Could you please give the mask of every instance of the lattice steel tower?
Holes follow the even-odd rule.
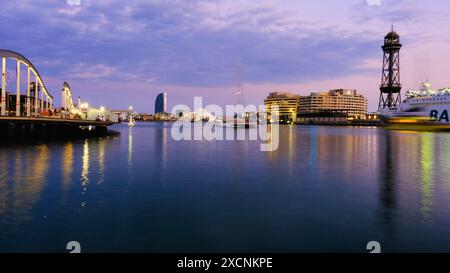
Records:
[[[394,27],[392,26],[391,32],[386,35],[384,39],[384,44],[382,47],[384,55],[383,60],[382,80],[380,88],[379,111],[385,108],[395,107],[400,103],[401,99],[400,91],[402,87],[400,81],[400,50],[402,46],[400,43],[400,36],[394,31]]]

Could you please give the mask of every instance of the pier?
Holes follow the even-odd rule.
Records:
[[[1,77],[0,100],[0,127],[1,137],[13,135],[39,135],[43,134],[62,135],[74,135],[80,133],[93,132],[96,134],[106,134],[108,126],[118,122],[118,116],[103,107],[97,109],[89,106],[87,102],[81,103],[80,97],[77,104],[73,103],[72,91],[68,83],[64,81],[61,93],[62,104],[61,107],[56,108],[54,104],[54,98],[48,90],[40,74],[34,65],[24,56],[16,52],[8,50],[0,50],[1,68],[2,72]],[[15,70],[16,74],[14,86],[15,92],[8,88],[7,79],[7,75],[8,71],[7,66],[8,61],[15,63]],[[22,78],[26,78],[26,82],[22,83]]]
[[[346,117],[317,117],[313,118],[298,118],[295,124],[300,125],[316,125],[339,126],[372,126],[379,127],[383,125],[380,119],[372,119],[374,120],[366,119],[349,119]]]
[[[97,135],[103,135],[107,133],[107,127],[115,123],[112,122],[83,120],[72,119],[52,118],[29,117],[0,117],[0,132],[5,133],[1,135],[21,135],[25,136],[32,135],[58,135],[63,136],[70,135],[74,135],[86,133],[94,133]]]

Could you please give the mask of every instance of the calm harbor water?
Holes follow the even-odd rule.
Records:
[[[67,241],[79,241],[83,252],[308,252],[350,251],[365,252],[367,242],[375,240],[381,243],[383,251],[450,251],[450,134],[385,131],[379,128],[281,126],[280,131],[280,148],[272,152],[261,152],[258,141],[174,141],[171,136],[171,124],[157,123],[138,123],[133,129],[120,124],[111,128],[121,134],[100,138],[42,143],[14,143],[0,146],[0,252],[65,252]]]

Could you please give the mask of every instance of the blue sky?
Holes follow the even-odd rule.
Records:
[[[370,110],[375,110],[378,102],[378,86],[381,75],[381,44],[393,21],[402,38],[402,81],[405,89],[417,87],[421,81],[430,80],[437,87],[450,86],[450,80],[446,73],[450,67],[450,43],[446,33],[450,25],[447,13],[450,8],[450,2],[442,0],[369,0],[223,1],[202,0],[162,1],[81,0],[81,5],[69,5],[75,0],[10,1],[0,0],[2,9],[0,20],[0,48],[18,51],[30,59],[39,70],[47,86],[59,103],[62,81],[69,81],[76,95],[96,106],[104,105],[114,108],[126,108],[131,104],[140,112],[153,112],[154,100],[158,92],[167,91],[169,107],[178,104],[192,104],[194,96],[203,96],[204,102],[222,105],[229,103],[261,104],[269,92],[286,91],[302,94],[336,88],[356,88],[369,99]],[[243,97],[238,98],[233,94],[238,88],[244,91]]]

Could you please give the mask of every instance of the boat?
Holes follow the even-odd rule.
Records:
[[[128,124],[129,127],[134,127],[135,125],[135,121],[133,117],[131,116],[130,116]]]
[[[257,128],[257,122],[255,121],[248,121],[250,120],[243,121],[239,121],[236,119],[233,121],[228,121],[228,122],[224,120],[219,120],[215,122],[216,125],[222,127],[227,127],[239,129],[240,128],[246,129],[253,128]]]
[[[406,92],[406,98],[398,106],[382,109],[380,114],[383,125],[386,129],[424,131],[450,131],[450,118],[449,114],[450,108],[450,88],[445,88],[437,90],[432,90],[430,82],[423,82],[420,90],[410,90]]]

